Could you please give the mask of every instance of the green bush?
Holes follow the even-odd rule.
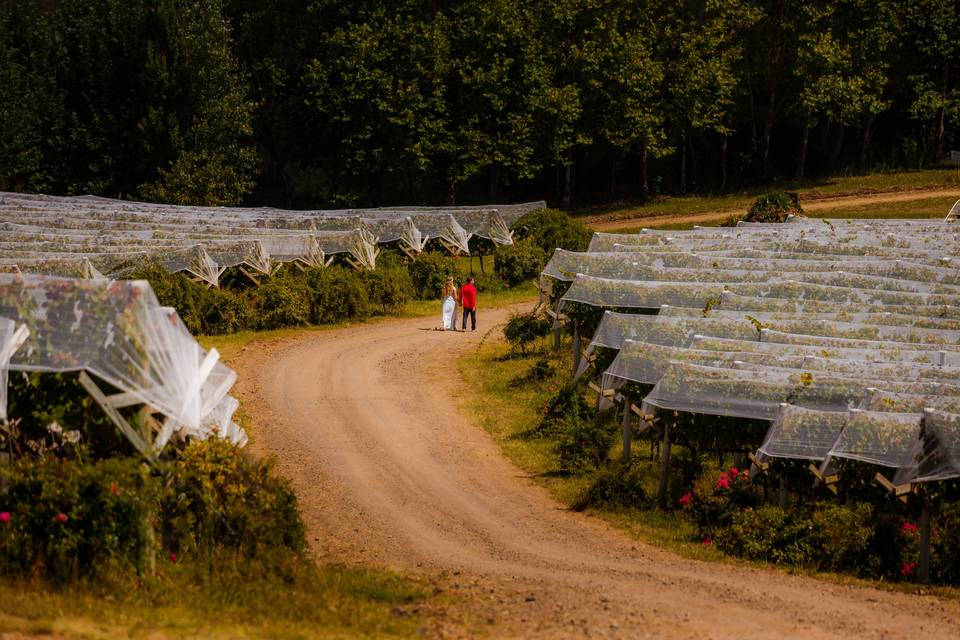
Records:
[[[817,549],[811,536],[812,526],[809,519],[773,506],[763,506],[733,511],[726,525],[714,531],[713,540],[719,549],[727,553],[754,560],[760,560],[773,563],[806,566],[814,565],[817,559]]]
[[[393,313],[398,313],[403,310],[404,305],[415,297],[413,281],[407,268],[400,266],[388,267],[381,265],[376,270],[363,273],[368,288],[370,303],[384,314]]]
[[[279,277],[270,280],[254,290],[251,295],[256,302],[258,325],[259,329],[274,329],[286,327],[308,325],[311,319],[312,292],[305,282],[288,277]]]
[[[525,214],[513,225],[515,241],[530,240],[540,247],[547,256],[551,256],[556,248],[562,248],[572,251],[582,251],[586,249],[591,239],[592,232],[581,223],[562,211],[551,209],[542,209]]]
[[[219,547],[233,549],[251,557],[272,548],[301,552],[305,547],[305,529],[297,507],[296,498],[288,482],[274,473],[271,462],[254,459],[243,451],[220,439],[192,443],[183,450],[180,458],[169,469],[168,486],[162,506],[163,520],[163,540],[166,548],[177,553],[203,552]]]
[[[860,565],[873,533],[873,508],[870,504],[862,503],[852,508],[833,504],[824,504],[816,505],[811,514],[812,538],[813,545],[818,549],[817,560],[818,570],[844,570]]]
[[[527,437],[552,437],[558,435],[562,429],[562,422],[566,419],[591,420],[593,414],[592,410],[577,387],[573,385],[564,385],[547,401],[541,411],[542,416],[538,424],[527,433]]]
[[[447,277],[458,275],[457,260],[451,256],[435,252],[425,252],[420,254],[409,263],[408,267],[414,290],[419,299],[439,299]]]
[[[494,255],[494,269],[498,277],[509,286],[515,286],[531,280],[537,278],[542,270],[545,263],[545,252],[531,239],[515,241],[512,245],[499,246]]]
[[[553,322],[543,314],[524,313],[522,314],[511,314],[504,328],[504,336],[514,350],[518,349],[525,355],[527,348],[537,340],[549,334]]]
[[[777,191],[763,194],[756,199],[745,214],[732,216],[722,226],[736,226],[738,221],[772,223],[784,223],[789,215],[803,215],[803,209],[795,199],[785,192]]]
[[[5,575],[39,576],[55,582],[64,582],[81,578],[93,579],[113,569],[142,571],[154,548],[153,525],[156,518],[160,484],[136,458],[111,459],[85,464],[48,458],[40,460],[20,460],[0,468],[0,567]]]
[[[319,324],[329,324],[351,319],[364,319],[370,316],[373,311],[366,282],[362,274],[354,270],[338,266],[332,266],[324,268],[311,269],[304,273],[308,284],[312,292],[312,322]]]
[[[685,515],[696,525],[699,537],[704,540],[712,538],[718,530],[729,525],[734,514],[744,509],[756,506],[760,502],[746,469],[742,471],[734,467],[716,477],[700,477],[689,491],[680,497],[678,503],[683,509]]]
[[[585,419],[581,417],[566,415],[559,421],[556,451],[560,465],[564,470],[577,471],[600,467],[607,459],[609,451],[613,444],[615,431],[610,422],[605,420]]]
[[[617,464],[610,468],[600,471],[592,485],[573,504],[574,510],[582,510],[590,507],[605,508],[641,508],[650,506],[651,502],[643,486],[644,480],[639,468],[627,465]]]

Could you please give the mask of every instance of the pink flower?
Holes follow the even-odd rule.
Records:
[[[0,512],[0,522],[5,523],[9,522],[11,518],[11,514],[9,512],[3,511],[5,512]]]
[[[739,471],[736,467],[732,467],[729,471],[730,476],[732,479],[736,479],[739,473]]]
[[[726,472],[718,478],[716,485],[716,490],[729,490],[729,477]]]
[[[909,522],[904,522],[902,526],[903,532],[909,534],[915,534],[918,529],[917,525]]]
[[[120,489],[117,483],[111,483],[109,487],[109,490],[111,494],[116,496],[120,494]]]
[[[908,562],[904,563],[901,569],[901,574],[905,577],[910,577],[914,572],[917,566],[917,562]]]
[[[59,512],[55,518],[58,523],[64,523],[68,521],[68,516],[65,514],[61,512],[60,514]]]
[[[169,557],[170,561],[174,563],[176,563],[178,559],[178,558],[177,554],[173,553],[171,553]]]
[[[701,543],[705,546],[711,546],[713,543],[711,536],[707,536]]]
[[[692,493],[688,492],[679,498],[678,502],[682,507],[687,507],[691,504],[692,500]]]

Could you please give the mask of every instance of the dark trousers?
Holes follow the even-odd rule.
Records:
[[[471,330],[476,330],[476,309],[471,309],[463,308],[462,329],[466,330],[468,315],[471,320]]]

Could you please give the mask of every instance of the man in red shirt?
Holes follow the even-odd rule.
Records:
[[[461,305],[463,309],[462,330],[466,330],[468,315],[471,319],[471,330],[476,331],[476,325],[477,291],[472,277],[468,277],[460,292],[461,296]]]

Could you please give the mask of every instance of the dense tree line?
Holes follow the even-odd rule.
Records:
[[[921,167],[940,162],[960,137],[960,5],[954,0],[469,0],[463,2],[347,0],[150,0],[0,0],[0,189],[68,194],[87,193],[194,204],[262,203],[288,207],[473,202],[542,197],[565,206],[655,193],[719,190],[753,183],[883,167]]]

